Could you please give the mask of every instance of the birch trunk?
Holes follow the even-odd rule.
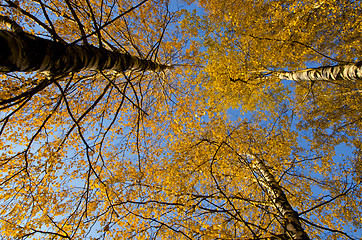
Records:
[[[147,71],[157,71],[169,68],[169,66],[158,64],[152,61],[141,59],[137,57],[126,54],[110,51],[106,49],[89,46],[70,45],[52,41],[22,32],[13,32],[4,30],[0,30],[0,72],[11,72],[15,71],[24,72],[46,72],[55,75],[72,73],[84,70],[113,70],[118,72],[130,70]]]
[[[313,68],[304,70],[287,72],[280,73],[278,74],[279,78],[288,80],[299,81],[319,81],[323,80],[328,81],[344,80],[353,81],[362,81],[362,62],[358,62],[358,63],[342,65]]]
[[[285,226],[287,231],[290,235],[291,239],[298,240],[306,240],[310,239],[306,232],[304,230],[300,222],[298,212],[294,211],[281,187],[274,177],[269,171],[267,167],[263,161],[249,154],[247,155],[253,159],[253,165],[259,172],[262,176],[262,180],[259,182],[268,190],[272,202],[277,211],[281,213],[285,221]]]

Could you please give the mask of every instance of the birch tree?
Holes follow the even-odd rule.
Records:
[[[286,72],[278,74],[279,78],[294,81],[308,81],[312,82],[317,81],[361,81],[361,63],[354,64],[350,64],[333,66],[329,66],[317,68],[303,70],[291,72]]]
[[[46,72],[50,75],[57,76],[55,75],[74,73],[81,71],[92,70],[98,70],[100,71],[107,70],[119,72],[130,70],[143,71],[162,70],[167,68],[167,65],[158,64],[149,60],[144,60],[129,54],[120,53],[101,48],[97,48],[89,45],[81,46],[75,44],[71,45],[63,43],[56,42],[25,33],[22,30],[15,22],[12,22],[10,27],[16,30],[12,32],[2,30],[0,33],[3,50],[0,72]],[[9,22],[12,20],[1,17]]]
[[[199,80],[204,86],[204,93],[208,98],[209,104],[219,109],[240,108],[246,112],[261,109],[272,112],[279,110],[277,106],[288,105],[301,119],[299,127],[306,129],[314,129],[320,144],[327,138],[328,145],[342,143],[355,145],[356,149],[360,148],[357,131],[360,127],[360,108],[361,96],[359,35],[361,19],[359,1],[304,1],[300,2],[290,1],[273,1],[261,2],[251,1],[230,3],[223,1],[200,2],[208,14],[205,18],[191,14],[183,21],[190,33],[205,32],[204,39],[198,43],[206,47],[207,51],[200,55],[199,65],[207,62]]]
[[[318,155],[319,152],[299,143],[299,133],[293,129],[293,119],[287,114],[280,115],[278,120],[269,125],[255,119],[241,120],[237,122],[228,120],[226,115],[217,114],[207,116],[212,119],[207,123],[198,122],[185,112],[183,116],[189,120],[177,123],[188,127],[173,133],[174,139],[169,147],[173,152],[172,158],[165,160],[162,164],[172,175],[162,173],[163,184],[173,184],[164,188],[177,193],[177,198],[173,200],[178,206],[177,229],[191,239],[195,238],[272,239],[358,239],[353,235],[344,229],[345,224],[358,224],[359,207],[355,202],[360,191],[359,181],[350,179],[354,174],[353,169],[347,170],[348,161],[335,166],[328,156]],[[348,207],[351,212],[342,211],[345,201],[349,201]],[[316,193],[315,189],[324,189]],[[358,213],[353,217],[348,215]],[[189,123],[195,121],[195,125]]]
[[[262,2],[258,1],[200,1],[200,6],[205,7],[206,17],[195,12],[187,15],[183,22],[183,26],[191,34],[204,36],[195,42],[207,50],[199,54],[198,64],[206,67],[199,72],[198,79],[202,86],[200,92],[206,97],[205,104],[215,112],[221,112],[235,108],[245,113],[252,114],[257,121],[264,122],[271,128],[285,128],[285,125],[278,125],[281,116],[290,116],[292,127],[301,131],[292,133],[303,139],[297,145],[302,149],[303,143],[310,147],[305,153],[315,153],[315,158],[310,158],[309,172],[327,166],[335,170],[341,164],[351,169],[360,162],[360,88],[360,41],[359,36],[360,9],[358,1],[321,1],[317,2],[273,1]],[[316,217],[316,221],[301,220],[318,230],[328,225],[325,229],[331,233],[330,238],[351,238],[342,233],[341,228],[329,225],[333,217]],[[345,144],[353,149],[341,157],[336,157],[336,149]],[[346,182],[357,184],[359,181],[355,170],[351,170],[350,177]],[[325,191],[339,192],[338,196],[344,196],[351,192],[340,189],[336,191],[332,187]],[[293,199],[290,203],[293,208],[299,206],[301,200]],[[305,166],[300,166],[298,176],[305,176]],[[345,219],[349,217],[335,213],[336,218]],[[323,179],[329,170],[323,169]],[[267,161],[267,166],[273,165],[274,161]],[[344,179],[338,172],[336,179]],[[342,235],[333,237],[333,232]],[[238,153],[245,154],[249,151],[245,150]],[[261,155],[268,156],[268,150]],[[309,236],[313,231],[306,230]],[[230,135],[234,135],[233,131],[229,129]],[[274,145],[276,149],[282,145]],[[308,190],[309,196],[314,195]],[[282,187],[289,192],[289,188]],[[356,205],[355,201],[349,205]],[[314,176],[309,178],[314,181]]]
[[[2,26],[1,35],[1,84],[0,175],[0,236],[4,239],[87,239],[112,238],[116,239],[147,236],[160,227],[147,220],[147,212],[152,213],[152,208],[146,209],[142,208],[128,209],[129,204],[141,202],[152,193],[141,186],[152,169],[153,154],[161,154],[162,150],[156,146],[168,125],[159,119],[168,119],[172,114],[172,104],[167,100],[171,94],[186,85],[177,81],[178,72],[164,72],[170,63],[181,61],[184,39],[178,36],[178,30],[169,31],[169,26],[175,23],[180,15],[178,9],[170,10],[168,1],[61,1],[6,1],[1,1],[0,10]],[[2,25],[9,25],[9,31]]]
[[[210,80],[205,83],[206,88],[219,91],[220,99],[231,106],[233,102],[243,102],[244,109],[248,108],[248,98],[252,109],[254,103],[264,101],[259,99],[252,100],[251,92],[259,93],[264,89],[279,89],[280,77],[291,79],[287,72],[298,73],[307,72],[312,73],[307,65],[314,64],[314,68],[321,70],[326,67],[323,75],[332,70],[329,66],[337,66],[334,69],[347,67],[351,69],[351,77],[358,78],[359,66],[358,60],[360,55],[358,48],[360,44],[359,32],[360,10],[358,1],[322,1],[316,2],[304,1],[300,2],[290,1],[268,1],[264,3],[252,1],[229,3],[216,1],[200,2],[207,12],[207,19],[191,15],[184,22],[190,33],[205,33],[201,42],[207,49],[200,64],[208,60],[205,72]],[[216,100],[217,96],[210,96],[210,101]],[[326,75],[333,78],[333,74]],[[222,89],[220,85],[226,85]],[[226,94],[232,92],[236,94]]]
[[[291,29],[301,35],[304,19],[309,18],[330,15],[326,2],[312,3],[286,2],[284,7],[273,2],[241,1],[232,8],[225,2],[215,1],[201,2],[206,7],[213,4],[211,22],[223,24],[241,14],[247,19],[241,23],[235,22],[236,29],[248,26],[248,36],[241,34],[229,26],[224,29],[236,41],[249,40],[247,44],[239,44],[245,51],[234,51],[222,45],[230,40],[219,34],[221,28],[188,13],[170,1],[58,0],[11,1],[5,0],[0,4],[1,22],[10,26],[11,31],[0,30],[1,46],[5,46],[0,60],[3,73],[0,88],[1,98],[0,159],[0,236],[4,239],[297,239],[329,238],[334,239],[354,239],[352,232],[361,226],[359,205],[361,189],[359,176],[351,167],[350,160],[334,164],[332,145],[322,144],[326,149],[319,151],[317,140],[306,146],[299,142],[304,135],[295,128],[294,116],[285,105],[285,89],[278,84],[287,70],[300,71],[299,67],[291,68],[294,61],[307,59],[303,52],[309,46],[297,43],[292,54],[288,51],[268,56],[273,63],[265,67],[265,61],[257,61],[265,49],[276,50],[282,45],[269,43],[291,43],[297,39],[288,39]],[[230,105],[239,106],[238,97],[242,97],[245,109],[256,109],[254,116],[248,119],[230,119],[225,111]],[[340,18],[354,19],[356,8],[346,6]],[[205,31],[201,34],[208,52],[197,42],[190,41],[199,30]],[[284,36],[283,41],[266,39],[271,33]],[[251,101],[245,101],[244,93],[262,95]],[[303,81],[300,90],[311,89],[311,80]],[[341,41],[359,41],[353,33],[348,39],[345,34]],[[349,56],[356,48],[350,47],[340,51]],[[263,97],[266,110],[256,108]],[[287,56],[288,69],[279,67]],[[278,25],[274,26],[275,21],[265,21],[271,16],[276,16]],[[322,86],[319,82],[314,82],[313,89]],[[270,31],[261,36],[256,30]],[[258,28],[267,22],[270,28]],[[296,18],[299,28],[292,27]],[[309,31],[311,39],[318,36]],[[353,65],[354,59],[349,59],[348,64]]]

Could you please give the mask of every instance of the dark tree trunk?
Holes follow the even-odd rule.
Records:
[[[113,70],[119,72],[128,70],[149,71],[158,71],[169,67],[169,66],[158,64],[152,61],[142,59],[126,54],[110,51],[106,49],[89,46],[70,45],[52,41],[22,32],[13,32],[4,30],[0,30],[0,72],[12,72],[16,71],[23,72],[46,72],[55,75],[78,72],[84,70]]]

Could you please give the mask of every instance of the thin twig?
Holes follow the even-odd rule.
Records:
[[[88,37],[93,35],[96,34],[96,33],[120,18],[126,14],[130,12],[144,4],[144,3],[148,1],[149,0],[143,0],[142,2],[133,7],[132,7],[126,11],[119,15],[115,18],[104,24],[96,30],[89,34],[88,34],[81,38],[73,42],[74,45],[76,43],[83,40],[83,38],[88,38]]]

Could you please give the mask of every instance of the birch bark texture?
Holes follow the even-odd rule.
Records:
[[[310,239],[308,235],[303,228],[300,221],[298,213],[293,209],[288,200],[282,188],[275,178],[270,172],[264,162],[256,156],[249,154],[247,156],[252,159],[254,169],[261,174],[262,178],[259,182],[266,188],[269,193],[270,198],[273,204],[276,209],[283,217],[285,222],[285,226],[286,230],[292,239],[297,240],[306,240]]]
[[[297,71],[286,72],[280,73],[278,75],[280,79],[283,79],[295,81],[362,81],[362,62],[358,62],[356,63],[333,66],[326,66],[317,68],[313,68]]]
[[[21,31],[13,32],[5,30],[0,30],[0,72],[12,72],[16,71],[23,72],[44,72],[53,75],[65,74],[79,72],[85,70],[112,70],[118,72],[130,70],[141,71],[161,71],[171,67],[148,60],[139,58],[128,54],[111,51],[103,48],[99,48],[89,45],[64,44],[39,37]]]

